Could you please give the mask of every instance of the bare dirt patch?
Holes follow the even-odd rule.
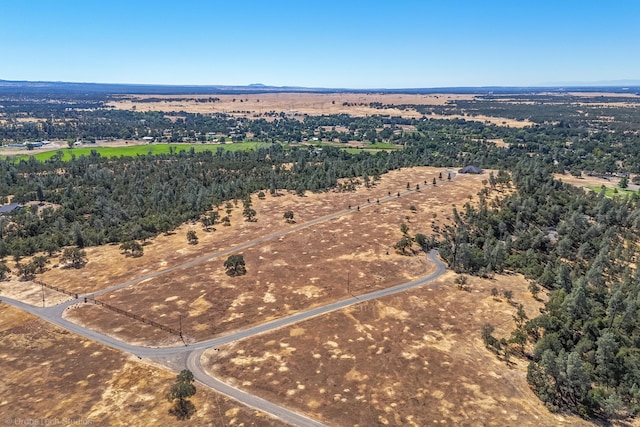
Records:
[[[286,210],[294,210],[297,225],[351,206],[351,211],[343,216],[254,245],[241,251],[247,264],[247,275],[238,277],[226,276],[223,266],[225,256],[105,294],[98,298],[110,304],[177,329],[181,321],[187,340],[199,340],[340,299],[403,283],[428,274],[432,267],[422,255],[404,256],[392,247],[401,238],[400,223],[408,224],[410,236],[419,233],[430,234],[432,225],[441,225],[448,221],[453,204],[463,205],[480,190],[487,175],[457,175],[448,183],[446,170],[425,167],[395,171],[384,175],[375,187],[368,189],[363,186],[354,193],[327,192],[300,197],[290,194],[253,201],[259,221],[248,223],[238,218],[240,207],[232,213],[234,225],[210,233],[198,232],[202,242],[196,246],[187,246],[184,229],[195,226],[186,225],[171,236],[162,236],[146,247],[144,256],[136,259],[126,259],[112,247],[95,248],[89,255],[90,262],[72,278],[68,270],[46,272],[44,280],[59,283],[65,281],[67,287],[87,291],[140,276],[146,273],[260,237],[279,229],[291,228],[296,225],[286,224],[282,216]],[[125,340],[147,340],[149,344],[168,343],[171,338],[164,333],[147,334],[145,328],[131,328],[131,319],[91,304],[66,311],[69,318]],[[398,198],[396,193],[406,191],[407,182],[413,191]],[[390,194],[394,197],[389,201],[378,203],[378,199]],[[431,185],[435,177],[438,185]],[[437,178],[442,171],[443,179]]]
[[[21,301],[35,306],[48,307],[70,300],[71,296],[46,287],[42,286],[30,281],[25,281],[19,280],[16,276],[12,276],[6,281],[0,282],[0,295]],[[15,269],[15,265],[9,264],[11,269]]]
[[[493,143],[497,146],[495,147],[504,148],[509,148],[510,144],[506,142],[501,138],[496,138],[498,139],[488,139],[488,141]]]
[[[568,184],[578,187],[582,188],[588,186],[595,186],[600,187],[604,185],[605,187],[614,188],[618,186],[619,178],[600,178],[602,177],[584,175],[577,177],[570,174],[555,174],[554,178]]]
[[[526,382],[526,362],[518,361],[509,367],[485,348],[479,334],[485,323],[494,324],[497,337],[506,337],[514,326],[512,317],[517,309],[503,299],[494,299],[490,293],[492,288],[512,290],[515,301],[523,304],[529,316],[535,316],[542,305],[529,295],[526,281],[520,276],[500,276],[493,280],[470,278],[470,292],[461,291],[453,283],[455,274],[450,272],[436,283],[376,301],[371,301],[287,328],[207,352],[203,358],[204,365],[214,374],[239,387],[305,412],[330,424],[362,426],[381,425],[459,425],[478,426],[529,425],[534,426],[591,425],[577,418],[550,414],[530,390]]]
[[[73,420],[79,425],[105,426],[110,425],[146,426],[153,425],[176,425],[177,420],[167,412],[171,406],[164,397],[175,378],[174,373],[141,362],[109,348],[77,336],[0,302],[0,361],[3,379],[0,383],[0,412],[4,419],[27,420],[47,420],[52,423],[57,419],[61,425],[72,424],[63,420]],[[181,424],[187,425],[217,425],[278,426],[283,424],[200,386],[192,400],[197,410],[192,419]]]
[[[447,115],[432,113],[426,116],[429,118],[449,120],[462,119],[469,121],[477,121],[485,123],[490,123],[499,126],[503,126],[517,128],[522,128],[536,124],[528,120],[518,120],[510,118],[489,116],[478,114],[468,114],[470,113]]]

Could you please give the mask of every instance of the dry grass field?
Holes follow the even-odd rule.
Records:
[[[542,304],[532,298],[527,289],[527,282],[520,276],[499,276],[492,280],[469,278],[470,291],[459,290],[454,283],[455,273],[449,272],[435,283],[402,294],[364,303],[264,335],[208,351],[202,359],[210,372],[241,388],[302,411],[331,425],[371,426],[376,425],[411,426],[443,425],[458,426],[583,426],[591,425],[575,417],[551,414],[529,389],[526,379],[526,361],[512,358],[510,366],[483,347],[480,330],[485,323],[496,326],[495,336],[507,338],[514,325],[515,307],[503,298],[491,297],[491,288],[512,290],[514,304],[521,302],[530,317],[535,316]]]
[[[591,186],[600,187],[604,185],[606,187],[613,188],[617,187],[619,180],[614,178],[608,179],[595,176],[588,176],[583,174],[581,177],[577,177],[570,174],[555,174],[554,178],[568,184],[578,187],[584,187]]]
[[[365,94],[347,93],[319,94],[311,93],[268,93],[264,94],[228,95],[175,95],[171,96],[129,95],[122,99],[107,104],[117,109],[170,112],[180,111],[205,114],[221,113],[250,118],[264,115],[268,119],[270,113],[284,113],[291,116],[345,114],[356,116],[387,115],[411,118],[420,118],[422,114],[411,108],[396,108],[402,105],[426,105],[441,106],[451,102],[474,99],[474,94],[392,94],[370,93]],[[455,119],[462,118],[467,120],[487,122],[502,126],[518,127],[531,126],[531,122],[479,115],[445,115],[432,114],[428,117],[436,119]],[[211,97],[219,98],[218,102],[198,102],[197,99],[207,99]],[[370,103],[381,103],[385,108],[373,108]]]
[[[68,332],[5,304],[0,303],[0,364],[2,368],[2,380],[0,384],[0,418],[8,425],[59,425],[126,426],[176,425],[176,418],[169,414],[170,404],[164,396],[175,380],[175,374],[148,364]],[[190,421],[182,421],[179,425],[190,426],[214,425],[219,426],[280,426],[284,424],[198,385],[196,395],[191,399],[197,409]]]
[[[392,246],[401,238],[400,223],[407,223],[410,234],[421,233],[430,234],[432,225],[446,222],[453,204],[462,205],[478,192],[486,176],[458,175],[449,183],[445,178],[434,187],[431,183],[444,170],[432,168],[412,168],[387,173],[372,189],[361,188],[354,193],[325,192],[301,197],[291,194],[254,200],[258,222],[247,222],[239,216],[241,207],[232,210],[232,227],[217,226],[216,232],[204,233],[198,225],[186,225],[170,236],[160,236],[145,247],[145,254],[140,258],[127,258],[120,254],[117,245],[91,249],[87,266],[74,278],[66,270],[54,269],[42,275],[43,280],[82,294],[95,291],[158,269],[170,267],[202,254],[216,252],[276,231],[292,227],[351,206],[351,211],[343,216],[256,244],[241,251],[247,263],[247,275],[232,278],[226,275],[223,266],[225,256],[206,261],[196,266],[175,271],[101,296],[101,300],[177,329],[182,316],[182,326],[187,340],[200,340],[347,297],[399,284],[428,274],[432,267],[423,255],[408,256],[397,253]],[[79,304],[65,313],[69,318],[109,334],[140,343],[168,345],[176,342],[176,337],[146,325],[132,329],[128,318],[92,304]],[[194,246],[186,245],[186,229],[196,229],[201,242]],[[405,190],[408,182],[414,190],[407,194],[378,204],[377,199]],[[282,214],[289,209],[293,210],[297,224],[286,224]],[[418,181],[421,186],[420,191],[414,191]]]
[[[488,175],[454,175],[450,182],[444,169],[423,167],[391,171],[370,188],[360,185],[355,192],[308,193],[303,197],[283,192],[278,196],[252,197],[258,221],[246,222],[241,216],[242,204],[231,208],[231,227],[216,226],[216,231],[204,232],[198,224],[185,224],[171,234],[148,240],[141,258],[124,257],[116,244],[87,249],[89,261],[82,270],[65,270],[53,265],[39,279],[80,294],[90,293],[279,231],[293,228],[352,205],[350,211],[339,217],[257,243],[242,250],[247,263],[247,275],[227,277],[222,266],[225,255],[102,295],[101,300],[177,329],[181,317],[186,342],[198,341],[326,303],[402,283],[429,273],[433,267],[420,252],[403,256],[392,248],[401,236],[400,224],[407,224],[410,235],[449,223],[452,206],[460,208],[468,201],[474,202]],[[491,298],[490,289],[512,290],[514,302],[523,304],[530,318],[536,315],[542,303],[532,298],[521,275],[498,276],[493,280],[470,278],[469,293],[454,286],[455,273],[448,272],[437,281],[412,291],[355,306],[205,353],[204,364],[213,373],[242,388],[335,425],[589,425],[579,419],[550,414],[527,387],[526,362],[513,358],[510,366],[484,348],[479,331],[486,322],[495,325],[498,338],[507,337],[513,328],[514,306],[502,298]],[[0,358],[9,381],[2,385],[13,393],[0,402],[0,412],[11,416],[68,417],[77,413],[111,426],[130,419],[128,424],[171,423],[162,391],[174,375],[70,334],[2,305],[0,320],[3,346]],[[67,310],[65,317],[96,330],[133,343],[155,346],[179,345],[178,337],[89,303],[79,303]],[[272,420],[201,390],[194,401],[198,412],[195,419],[222,425],[276,425]],[[13,279],[0,285],[2,294],[41,305],[41,286]],[[44,299],[47,305],[67,298],[47,289]],[[187,245],[186,231],[196,230],[200,244]],[[286,210],[294,210],[296,224],[287,224],[282,217]],[[376,202],[392,193],[390,201]]]

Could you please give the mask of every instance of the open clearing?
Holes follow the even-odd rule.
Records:
[[[58,145],[52,145],[41,147],[32,151],[13,149],[0,149],[0,156],[14,156],[15,161],[26,160],[32,156],[39,161],[47,161],[61,151],[63,161],[67,161],[73,157],[90,156],[95,152],[105,158],[125,156],[130,157],[164,154],[169,154],[171,150],[177,153],[183,151],[187,152],[191,150],[198,152],[210,151],[214,152],[219,149],[227,151],[243,151],[254,150],[260,147],[267,147],[271,144],[249,141],[245,142],[222,144],[206,143],[190,144],[186,143],[182,144],[150,144],[139,141],[127,141],[123,145],[121,140],[113,142],[99,142],[95,144],[86,144],[81,147],[70,149],[68,147],[62,148]]]
[[[68,332],[12,307],[0,303],[0,362],[2,366],[2,380],[0,384],[0,414],[7,425],[14,425],[47,421],[49,425],[137,426],[146,427],[152,425],[176,425],[176,418],[168,413],[171,406],[164,396],[175,380],[175,374],[141,362],[134,358]],[[180,423],[186,426],[209,425],[243,426],[280,426],[285,424],[198,385],[196,395],[191,399],[197,410],[191,420]]]
[[[568,184],[581,188],[589,186],[595,187],[599,187],[604,186],[609,188],[613,188],[617,187],[619,179],[612,179],[603,178],[595,176],[588,176],[584,175],[580,177],[578,177],[568,174],[555,174],[554,178]]]
[[[100,300],[177,329],[181,321],[186,341],[200,340],[340,299],[403,283],[428,274],[432,267],[424,255],[406,256],[396,252],[392,246],[401,238],[400,223],[407,223],[410,234],[420,233],[431,234],[431,225],[446,222],[454,203],[461,205],[479,191],[486,176],[458,175],[449,183],[445,169],[425,168],[402,169],[384,175],[375,187],[348,193],[326,192],[301,197],[289,194],[254,201],[258,222],[246,222],[240,216],[241,204],[232,210],[232,227],[216,226],[218,231],[206,233],[197,225],[185,225],[170,236],[160,236],[147,245],[142,258],[127,258],[120,254],[117,245],[88,249],[88,265],[73,276],[57,267],[42,275],[42,280],[81,294],[90,293],[156,270],[180,264],[204,253],[214,253],[277,231],[295,227],[283,221],[283,213],[289,209],[294,210],[296,223],[301,224],[352,206],[351,211],[339,217],[256,244],[242,251],[247,265],[247,275],[232,278],[226,275],[223,266],[226,255],[189,268],[177,270],[101,296]],[[68,318],[109,334],[141,344],[166,345],[175,343],[177,337],[136,322],[133,329],[130,319],[93,304],[79,304],[65,312]],[[201,242],[194,246],[186,245],[186,229],[196,229]],[[407,181],[414,190],[397,198],[397,192],[406,190]],[[441,171],[444,178],[434,187],[431,183]],[[391,191],[392,200],[377,204],[377,199],[388,196]],[[422,187],[419,192],[414,189],[418,181]]]
[[[260,94],[215,95],[168,95],[164,96],[146,95],[126,95],[122,99],[106,104],[118,109],[142,111],[183,112],[207,114],[221,113],[250,118],[263,116],[267,118],[281,112],[291,116],[347,114],[354,116],[389,115],[410,118],[419,118],[424,115],[411,108],[398,108],[398,106],[409,105],[443,106],[458,100],[475,100],[475,94],[427,94],[336,93],[328,94],[306,93],[264,93]],[[506,118],[477,115],[449,115],[429,114],[430,119],[462,119],[492,123],[500,126],[519,127],[529,126],[534,123],[524,120],[520,121]],[[196,99],[214,98],[219,98],[217,102],[201,102]],[[373,107],[372,103],[381,104],[384,108]]]
[[[563,182],[577,187],[582,188],[599,193],[604,185],[605,189],[605,195],[609,197],[624,197],[640,190],[640,185],[629,183],[627,188],[623,189],[619,187],[620,179],[619,177],[603,177],[582,175],[580,178],[569,174],[555,174],[554,178]],[[631,176],[629,180],[631,182]]]
[[[181,322],[187,344],[344,298],[399,284],[428,274],[433,267],[423,254],[400,255],[392,247],[401,238],[400,223],[408,224],[410,234],[432,234],[432,227],[449,223],[453,204],[460,209],[468,201],[475,201],[489,175],[453,175],[449,182],[447,169],[422,167],[393,171],[384,175],[371,189],[360,185],[355,192],[308,193],[303,197],[287,193],[253,200],[257,222],[247,222],[241,217],[242,203],[230,208],[233,225],[206,233],[198,224],[185,224],[173,233],[148,240],[141,258],[124,257],[116,244],[88,249],[89,264],[77,271],[54,267],[39,277],[43,281],[83,295],[252,240],[351,207],[345,215],[251,245],[243,250],[249,272],[243,277],[227,277],[222,266],[226,255],[100,295],[100,300],[176,329]],[[498,338],[507,337],[513,326],[514,305],[490,297],[491,288],[512,290],[516,302],[521,303],[532,318],[542,305],[531,297],[521,276],[499,276],[492,280],[470,278],[471,292],[460,291],[453,283],[455,273],[449,272],[434,284],[377,301],[372,301],[205,353],[204,365],[236,386],[335,425],[589,425],[578,419],[549,414],[526,384],[526,362],[516,360],[510,367],[483,347],[479,331],[486,322],[495,325]],[[39,396],[44,386],[33,373],[51,366],[60,385],[51,398],[69,402],[55,407],[35,397],[26,413],[66,416],[69,407],[97,418],[113,424],[126,419],[164,422],[168,405],[157,392],[171,382],[172,374],[146,365],[20,314],[25,321],[49,332],[41,347],[28,347],[39,341],[30,336],[18,338],[15,331],[3,334],[7,343],[1,354],[12,380],[6,386],[22,395]],[[65,311],[65,317],[103,333],[138,345],[161,346],[181,344],[178,337],[90,303],[79,303]],[[272,420],[201,392],[194,401],[199,419],[225,419],[225,425],[275,425]],[[13,279],[2,283],[2,294],[41,304],[41,286]],[[185,234],[190,229],[198,231],[199,245],[187,245]],[[294,210],[296,224],[286,224],[282,213]],[[83,371],[64,374],[82,359]],[[5,399],[7,408],[19,407],[13,397]],[[47,292],[44,300],[59,298],[65,297]],[[86,376],[92,373],[99,378],[94,385]],[[142,390],[139,404],[132,390]],[[391,200],[377,203],[391,193]]]
[[[306,413],[331,425],[371,426],[376,425],[415,426],[438,425],[473,426],[580,426],[589,424],[575,417],[551,414],[530,390],[526,381],[526,361],[513,359],[511,367],[484,348],[480,330],[488,322],[496,327],[495,336],[507,338],[514,325],[512,318],[517,309],[503,298],[492,298],[491,288],[512,290],[515,303],[522,303],[530,317],[536,315],[542,303],[533,299],[527,290],[527,282],[520,276],[500,276],[493,280],[470,278],[470,292],[459,290],[454,283],[455,273],[449,272],[435,283],[397,295],[367,302],[271,333],[207,351],[203,357],[203,365],[213,374],[238,387]]]

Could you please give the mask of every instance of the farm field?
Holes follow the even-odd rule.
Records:
[[[282,112],[291,116],[346,114],[359,117],[375,115],[386,115],[410,118],[420,118],[423,114],[411,108],[398,108],[403,105],[423,105],[442,106],[452,101],[476,99],[473,94],[393,94],[371,93],[366,94],[348,93],[317,94],[307,93],[263,93],[265,94],[215,95],[219,100],[215,102],[197,102],[197,98],[209,98],[211,95],[166,95],[162,96],[148,95],[126,95],[107,104],[117,109],[144,111],[179,112],[180,111],[205,114],[222,113],[240,117],[253,118],[263,116],[267,118],[274,113]],[[492,123],[498,125],[518,128],[532,125],[530,121],[480,115],[469,115],[465,114],[443,115],[433,113],[428,116],[435,119],[463,119]],[[380,107],[373,107],[372,103],[380,104]]]
[[[57,155],[58,151],[62,153],[61,161],[69,160],[73,156],[90,156],[94,151],[103,157],[129,157],[164,154],[168,154],[171,152],[189,151],[193,149],[197,152],[212,151],[219,149],[223,149],[229,151],[241,151],[254,150],[262,146],[269,146],[265,143],[247,141],[247,142],[228,144],[142,144],[123,145],[121,144],[87,145],[71,149],[67,148],[56,148],[49,150],[41,150],[32,154],[12,154],[11,156],[15,161],[26,160],[32,156],[39,161],[46,161]],[[4,152],[0,149],[0,156]],[[26,153],[22,149],[19,153]]]
[[[188,152],[192,149],[196,152],[210,151],[214,152],[220,149],[227,151],[247,151],[270,146],[270,143],[247,141],[223,144],[213,143],[190,143],[176,144],[154,143],[148,144],[133,140],[125,142],[121,141],[112,143],[108,142],[99,143],[95,145],[89,144],[71,149],[58,146],[46,146],[30,151],[6,148],[0,148],[0,157],[11,159],[16,162],[25,161],[32,157],[38,161],[47,161],[61,152],[61,161],[68,161],[73,157],[90,156],[95,152],[101,156],[109,158],[116,157],[131,157],[162,154],[168,154],[172,151],[178,153],[182,151]],[[386,143],[369,144],[365,146],[355,144],[315,143],[311,145],[320,147],[325,146],[337,147],[353,154],[365,151],[373,153],[388,150],[396,150],[402,148],[397,145]]]

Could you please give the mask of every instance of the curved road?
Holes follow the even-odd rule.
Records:
[[[173,369],[190,369],[198,382],[243,403],[248,406],[262,411],[293,425],[315,427],[324,426],[321,423],[298,413],[228,385],[209,375],[201,365],[200,359],[206,349],[241,340],[287,326],[362,302],[401,292],[433,281],[445,272],[446,266],[438,259],[436,250],[431,250],[427,256],[436,266],[436,271],[422,278],[396,286],[353,297],[310,309],[288,316],[224,335],[216,338],[178,347],[149,347],[133,345],[84,327],[63,318],[63,312],[72,305],[78,303],[80,299],[67,301],[51,307],[41,308],[9,298],[2,298],[1,301],[28,312],[67,330],[115,349],[135,355],[141,358],[149,358]],[[358,206],[348,209],[344,209],[312,220],[202,257],[106,288],[88,295],[94,297],[181,269],[187,268],[212,259],[232,253],[289,233],[300,230],[354,211]],[[381,203],[415,191],[406,190],[394,195],[389,195],[378,199]],[[360,205],[361,209],[379,204],[377,202]]]
[[[36,307],[10,298],[3,298],[2,301],[84,337],[116,349],[144,358],[154,359],[159,362],[174,369],[190,369],[198,382],[239,401],[250,407],[260,410],[293,425],[315,427],[324,425],[296,412],[230,386],[208,375],[201,365],[200,360],[202,354],[206,349],[241,340],[287,326],[359,303],[402,292],[406,290],[426,284],[436,279],[446,271],[445,265],[438,259],[436,249],[428,253],[428,259],[436,264],[436,270],[427,276],[416,280],[392,287],[349,298],[296,313],[288,316],[211,339],[179,347],[150,347],[133,345],[92,330],[62,318],[62,313],[69,303],[47,308]]]

